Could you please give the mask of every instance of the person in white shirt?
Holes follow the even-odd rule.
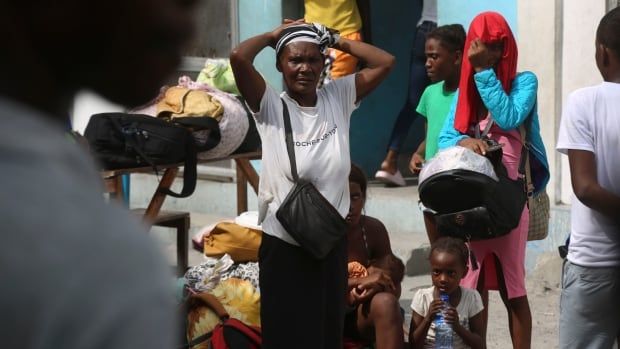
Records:
[[[595,60],[604,82],[596,86],[579,89],[570,95],[563,112],[556,150],[568,155],[574,196],[571,209],[571,229],[567,260],[564,266],[560,307],[560,348],[611,348],[620,333],[620,132],[620,35],[620,8],[616,8],[602,18],[597,31]]]
[[[239,90],[253,113],[262,142],[262,169],[259,190],[259,216],[264,232],[259,254],[263,348],[342,348],[342,340],[347,280],[346,239],[342,240],[324,259],[318,260],[305,251],[281,225],[274,214],[294,184],[287,152],[283,119],[283,102],[290,113],[297,169],[300,177],[311,181],[328,201],[345,217],[349,210],[348,174],[350,170],[349,129],[350,116],[360,100],[371,92],[388,74],[394,63],[394,57],[383,50],[364,43],[341,38],[331,30],[319,24],[307,24],[302,20],[285,20],[284,24],[272,31],[251,38],[238,45],[229,56]],[[357,73],[334,81],[317,91],[317,86],[324,63],[324,56],[328,47],[346,52],[365,62],[367,66]],[[282,74],[286,90],[279,95],[263,78],[253,65],[254,57],[267,46],[276,48],[276,67]]]

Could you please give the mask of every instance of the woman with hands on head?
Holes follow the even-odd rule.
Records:
[[[376,349],[396,348],[400,349],[404,346],[403,323],[399,302],[401,290],[400,284],[404,276],[404,263],[392,254],[389,237],[386,229],[382,222],[375,218],[362,214],[366,198],[367,178],[359,167],[352,165],[349,177],[349,187],[351,206],[347,219],[348,228],[347,237],[349,267],[348,290],[348,302],[350,306],[345,318],[345,338],[366,343],[376,342]]]
[[[270,32],[255,36],[239,44],[229,56],[237,85],[255,119],[262,142],[262,169],[259,187],[259,216],[264,232],[259,252],[261,299],[261,322],[263,337],[263,348],[342,348],[347,273],[346,242],[344,238],[324,259],[318,260],[302,249],[277,220],[275,213],[294,184],[286,147],[283,117],[283,103],[289,109],[298,177],[310,180],[343,217],[349,212],[349,196],[348,175],[350,170],[349,133],[350,117],[361,99],[370,93],[388,74],[394,63],[394,57],[386,52],[371,45],[342,38],[334,31],[319,24],[285,20],[284,24]],[[328,47],[347,52],[365,63],[365,68],[355,74],[340,78],[317,91],[317,86],[324,64],[325,53]],[[256,55],[266,47],[276,48],[276,68],[282,73],[285,89],[281,94],[267,84],[252,63]]]
[[[510,179],[517,180],[523,142],[519,130],[520,125],[526,125],[534,195],[544,189],[549,179],[549,172],[545,149],[541,137],[536,105],[537,93],[537,77],[531,72],[517,73],[517,45],[511,30],[506,21],[500,14],[493,12],[484,12],[475,17],[470,26],[465,45],[467,59],[463,59],[458,94],[439,137],[439,148],[445,148],[457,145],[468,148],[484,156],[489,150],[487,143],[475,136],[490,125],[487,136],[502,146],[502,162]],[[525,249],[528,236],[529,218],[528,207],[524,206],[518,226],[506,235],[496,238],[469,242],[469,247],[477,260],[460,284],[464,286],[478,289],[485,305],[484,318],[484,337],[488,318],[488,290],[498,290],[508,312],[511,338],[514,348],[529,348],[531,344],[531,315],[525,287]]]

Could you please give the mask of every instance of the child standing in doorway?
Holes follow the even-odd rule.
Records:
[[[442,311],[446,323],[451,325],[453,332],[453,348],[484,348],[482,311],[483,307],[481,296],[476,290],[458,286],[461,280],[467,272],[468,249],[462,240],[449,237],[443,237],[438,239],[432,244],[429,259],[431,266],[432,287],[418,290],[414,295],[411,306],[412,311],[412,317],[409,334],[409,342],[410,348],[433,348],[436,334],[434,319]],[[450,301],[447,305],[439,298],[442,293],[448,295]]]

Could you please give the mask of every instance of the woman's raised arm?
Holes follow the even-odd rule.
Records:
[[[283,24],[272,31],[255,36],[244,41],[234,48],[230,55],[230,61],[237,86],[241,94],[252,111],[257,112],[260,106],[260,102],[266,87],[264,79],[254,67],[253,62],[258,53],[268,46],[275,47],[277,41],[281,31],[288,26],[303,23],[303,19],[294,21],[293,20],[285,19]]]
[[[358,72],[356,76],[356,101],[360,100],[367,95],[379,85],[385,78],[391,70],[395,62],[394,56],[381,49],[363,42],[341,38],[333,47],[334,48],[349,53],[365,63],[365,68]]]

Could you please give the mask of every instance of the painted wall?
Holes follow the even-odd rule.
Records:
[[[282,22],[282,2],[279,0],[239,0],[239,32],[240,42],[258,34],[273,30],[276,27]],[[274,88],[280,89],[282,85],[280,74],[275,67],[275,53],[273,49],[268,48],[259,53],[255,60],[255,65],[257,69]]]
[[[490,11],[500,12],[506,19],[516,36],[518,31],[517,12],[517,5],[515,0],[473,0],[468,1],[458,0],[438,0],[438,24],[441,25],[456,23],[462,24],[466,30],[474,17],[481,12]]]

